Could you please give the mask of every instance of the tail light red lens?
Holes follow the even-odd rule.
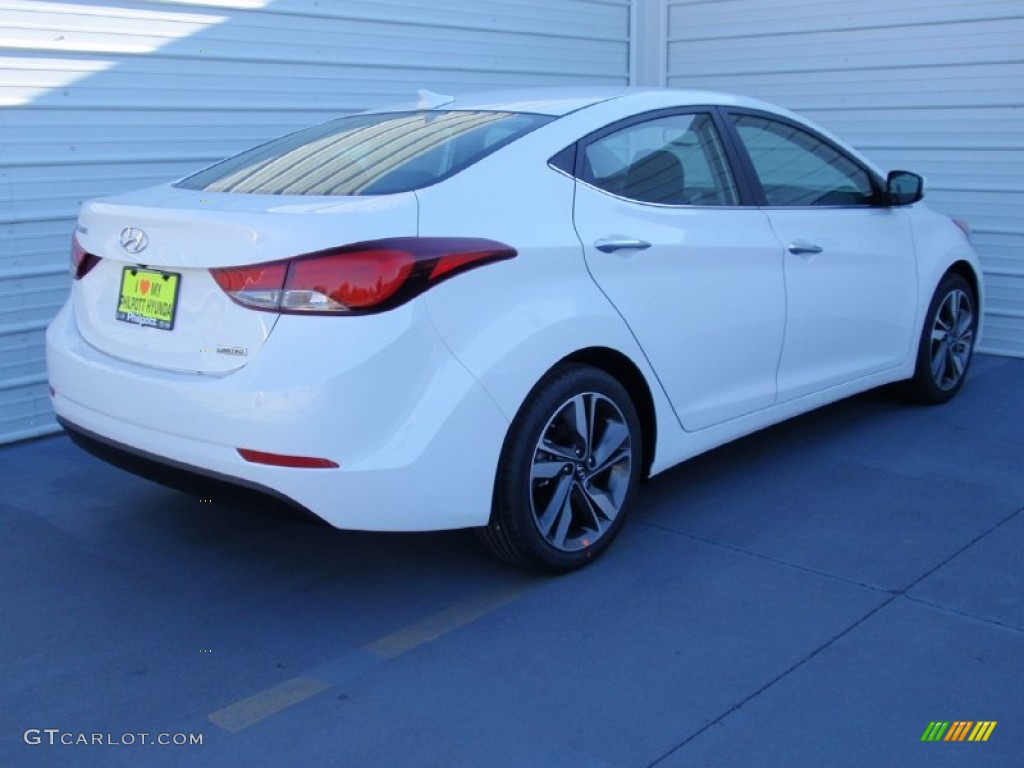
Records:
[[[86,252],[79,242],[76,235],[73,235],[71,243],[70,264],[70,270],[74,279],[78,280],[82,278],[99,263],[100,258],[92,254]]]
[[[360,243],[264,264],[210,270],[220,287],[235,301],[250,308],[297,314],[362,314],[387,310],[406,302],[445,279],[478,266],[517,256],[514,249],[497,241],[475,238],[395,238]]]
[[[301,309],[310,300],[305,292],[324,297],[334,304],[352,309],[365,309],[387,302],[406,282],[416,262],[415,256],[407,251],[385,249],[373,249],[360,252],[331,254],[312,259],[296,259],[291,266],[282,305],[285,310],[295,304],[295,309]],[[296,290],[302,293],[296,297]]]

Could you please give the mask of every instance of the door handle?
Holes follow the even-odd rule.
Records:
[[[611,237],[599,239],[594,243],[594,247],[600,251],[606,253],[612,253],[621,250],[628,249],[643,250],[652,246],[649,242],[638,239],[625,237]]]
[[[823,252],[823,248],[817,245],[804,240],[797,240],[790,243],[786,248],[791,254],[798,255],[817,254]]]

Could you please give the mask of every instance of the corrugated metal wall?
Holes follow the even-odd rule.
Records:
[[[669,0],[668,84],[733,91],[772,101],[799,111],[847,139],[884,167],[906,167],[928,177],[927,202],[937,209],[966,218],[973,225],[973,241],[983,260],[988,304],[982,349],[1024,357],[1024,0],[739,0]]]
[[[83,199],[166,181],[266,138],[347,112],[412,97],[418,87],[446,91],[526,85],[628,83],[630,0],[180,0],[64,2],[0,2],[0,443],[54,430],[46,389],[43,350],[43,330],[66,296],[69,237],[77,207]]]

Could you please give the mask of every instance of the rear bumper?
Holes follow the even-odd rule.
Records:
[[[212,480],[240,494],[254,492],[307,510],[338,528],[381,531],[430,530],[479,526],[487,523],[497,461],[508,423],[482,386],[453,358],[414,303],[397,311],[363,318],[283,317],[258,355],[244,368],[221,377],[164,371],[116,359],[90,346],[78,332],[72,311],[65,306],[47,331],[47,358],[54,409],[78,442],[115,464],[179,487]],[[251,463],[240,457],[237,448],[289,455],[330,458],[339,468],[290,468]]]
[[[295,501],[272,489],[244,480],[219,474],[204,468],[187,465],[128,446],[94,433],[58,415],[57,420],[71,440],[82,449],[108,463],[139,476],[192,495],[260,508],[262,510],[287,510],[322,523],[323,520]]]

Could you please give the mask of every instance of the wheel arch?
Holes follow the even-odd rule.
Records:
[[[984,304],[984,288],[982,280],[975,265],[964,259],[960,259],[952,263],[940,277],[933,291],[937,288],[948,275],[955,274],[965,279],[974,293],[977,317],[977,332],[975,347],[983,332]]]
[[[647,381],[642,372],[631,359],[619,351],[606,347],[587,347],[564,357],[559,363],[575,363],[588,365],[603,371],[617,380],[627,391],[640,419],[642,432],[643,462],[641,477],[644,481],[649,477],[657,441],[657,419],[654,399]]]
[[[964,278],[972,288],[979,306],[979,320],[980,318],[980,307],[982,296],[982,286],[980,278],[973,266],[965,260],[959,260],[951,265],[943,275],[943,279],[950,274],[957,274]]]

